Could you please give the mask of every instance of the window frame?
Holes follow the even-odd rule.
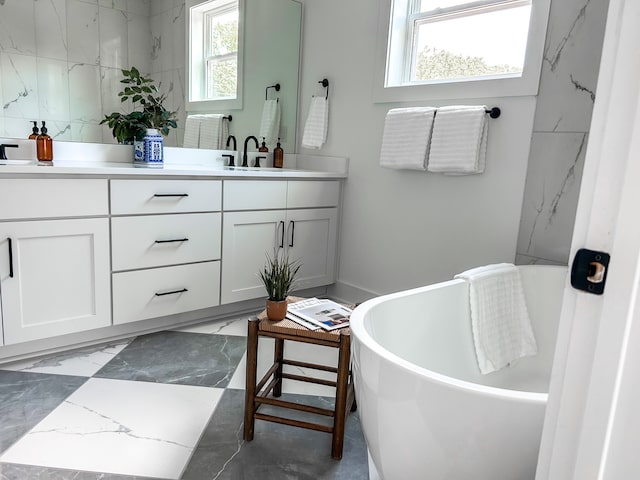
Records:
[[[210,57],[207,51],[206,42],[208,31],[207,12],[217,8],[224,8],[224,4],[231,3],[227,0],[186,0],[186,21],[187,63],[186,110],[190,112],[205,112],[213,109],[240,110],[243,106],[243,64],[245,0],[235,0],[238,4],[238,40],[237,61],[237,88],[235,98],[227,98],[211,99],[205,98],[206,89],[207,63]]]
[[[376,59],[374,75],[373,98],[376,103],[438,99],[457,99],[536,95],[538,90],[550,4],[550,0],[531,0],[531,16],[522,75],[504,75],[473,77],[462,79],[432,81],[403,84],[402,76],[411,68],[411,53],[404,55],[404,45],[408,42],[413,42],[407,37],[414,33],[409,23],[412,10],[417,10],[416,0],[407,0],[400,2],[393,9],[393,0],[379,0],[379,20]],[[391,25],[395,26],[393,32],[394,37],[390,38]]]

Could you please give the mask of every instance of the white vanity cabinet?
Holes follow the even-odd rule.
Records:
[[[230,180],[224,182],[221,304],[225,304],[255,298],[264,297],[266,293],[257,273],[265,263],[265,254],[273,255],[274,251],[289,253],[289,259],[300,259],[302,264],[296,284],[297,289],[311,288],[335,282],[338,210],[340,191],[339,181],[274,180],[240,181]]]
[[[107,179],[0,179],[0,277],[0,295],[4,344],[9,345],[93,329],[111,325],[110,292],[108,194]]]
[[[111,180],[111,224],[113,287],[113,321],[114,325],[191,311],[219,305],[220,283],[222,181],[218,180]]]

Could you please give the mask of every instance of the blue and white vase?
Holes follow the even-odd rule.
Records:
[[[135,140],[134,143],[134,163],[141,165],[163,167],[163,138],[156,129],[147,129],[145,137],[141,141]]]

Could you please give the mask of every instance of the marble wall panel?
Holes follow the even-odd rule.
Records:
[[[36,41],[36,53],[38,57],[43,57],[67,61],[67,23],[66,0],[45,0],[39,2],[35,11]]]
[[[98,65],[100,61],[99,11],[98,6],[75,0],[68,0],[67,7],[67,22],[68,28],[67,32],[68,42],[68,61],[78,63]]]
[[[126,12],[112,8],[100,7],[99,13],[100,37],[100,65],[105,67],[120,68],[129,68],[128,51],[128,21]]]
[[[571,241],[588,137],[587,133],[534,133],[531,148],[531,157],[528,167],[521,221],[517,250],[519,254],[546,260],[567,264],[568,260],[568,251]]]
[[[46,120],[51,135],[56,139],[100,142],[104,140],[114,142],[109,128],[99,124],[106,114],[123,109],[116,94],[122,89],[120,68],[128,68],[131,61],[146,74],[150,73],[151,57],[151,38],[149,18],[152,0],[0,0],[0,119],[0,135],[23,137],[31,131],[24,124],[32,120]]]
[[[0,70],[2,74],[2,110],[4,116],[24,118],[37,118],[38,112],[37,66],[36,57],[24,55],[8,53],[0,53]]]
[[[37,81],[39,105],[39,117],[52,121],[68,121],[70,117],[69,78],[68,65],[66,61],[37,57]]]
[[[34,2],[22,0],[6,0],[0,3],[0,52],[13,53],[32,55],[36,55],[36,38],[34,17],[35,15],[35,7]],[[16,22],[15,19],[24,19],[24,22]]]
[[[537,263],[568,264],[574,222],[591,117],[595,95],[608,4],[608,0],[552,0],[533,133],[517,249],[516,263]]]

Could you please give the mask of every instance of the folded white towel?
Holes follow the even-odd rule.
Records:
[[[308,116],[305,125],[302,142],[302,147],[307,148],[317,149],[321,148],[326,141],[328,126],[328,117],[329,107],[328,98],[321,96],[313,96],[312,99]]]
[[[185,124],[185,129],[183,143],[183,147],[188,148],[198,148],[199,144],[200,124],[200,119],[193,115],[189,115],[186,119]]]
[[[199,115],[200,121],[200,135],[199,148],[208,149],[222,149],[223,123],[223,114],[208,114],[206,115]]]
[[[388,111],[385,120],[380,159],[380,166],[395,169],[404,169],[425,170],[428,151],[436,109],[432,107],[394,108]]]
[[[428,171],[432,172],[462,174],[476,174],[484,172],[486,160],[486,154],[488,131],[488,124],[485,105],[479,106],[452,106],[438,108],[435,117],[428,162]]]
[[[264,137],[267,145],[275,145],[279,136],[280,124],[280,118],[281,114],[279,102],[278,100],[265,100],[259,132],[259,141]]]
[[[501,369],[519,358],[537,354],[537,346],[527,310],[524,294],[518,269],[513,264],[504,263],[475,268],[461,273],[454,277],[466,280],[469,284],[469,293],[472,330],[478,364],[482,375]]]

